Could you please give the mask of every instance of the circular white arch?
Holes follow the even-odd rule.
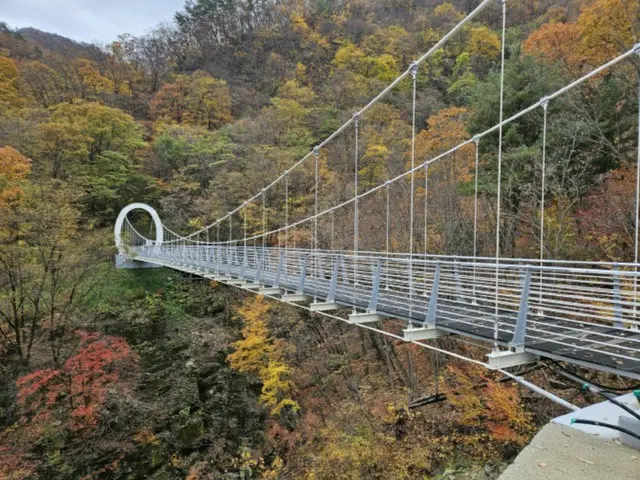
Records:
[[[124,221],[128,213],[134,210],[144,210],[152,217],[155,227],[156,236],[154,244],[157,245],[161,245],[164,239],[164,231],[162,223],[156,210],[152,207],[143,203],[132,203],[123,208],[118,215],[114,228],[114,235],[116,247],[122,253],[123,247],[121,234]]]

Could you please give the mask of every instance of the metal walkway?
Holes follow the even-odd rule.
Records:
[[[533,266],[533,261],[510,261],[496,265],[489,260],[414,255],[411,263],[408,256],[397,255],[388,257],[377,253],[360,253],[356,256],[347,252],[251,247],[180,247],[174,246],[141,246],[130,248],[127,258],[168,267],[291,301],[309,301],[312,310],[327,311],[345,308],[362,313],[350,316],[351,323],[371,322],[393,317],[407,322],[405,336],[409,339],[430,339],[446,334],[455,334],[495,343],[510,353],[525,352],[529,357],[516,357],[506,361],[516,364],[540,357],[552,358],[633,378],[640,379],[640,338],[636,290],[637,274],[634,270],[598,263],[596,269],[585,263],[568,265],[556,262]],[[409,282],[410,262],[413,280]],[[510,366],[504,362],[497,367]]]

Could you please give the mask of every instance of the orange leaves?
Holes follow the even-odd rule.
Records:
[[[531,34],[524,44],[523,51],[550,63],[561,61],[571,72],[578,73],[586,64],[592,67],[602,64],[629,49],[638,42],[637,29],[638,18],[640,18],[640,2],[636,0],[598,0],[584,6],[577,21],[572,23],[553,22],[542,26]]]
[[[490,449],[492,445],[483,445],[478,441],[484,437],[499,444],[509,443],[518,446],[524,445],[532,432],[531,416],[524,409],[521,404],[517,389],[514,385],[495,382],[482,367],[468,364],[453,363],[448,366],[448,373],[444,389],[448,399],[458,413],[455,422],[461,429],[469,432],[463,440],[467,443],[472,444],[480,453]]]
[[[63,420],[68,428],[75,430],[91,428],[97,424],[98,416],[101,408],[106,402],[107,389],[118,382],[120,371],[118,367],[120,362],[131,357],[131,350],[123,338],[78,331],[81,342],[79,351],[67,360],[60,369],[39,370],[19,378],[16,383],[18,390],[17,399],[25,414],[24,421],[48,421],[58,412],[63,411]]]
[[[466,129],[466,121],[468,114],[468,109],[460,107],[450,107],[441,110],[427,119],[427,129],[421,131],[416,138],[416,157],[419,162],[431,159],[451,149],[464,141],[469,140],[469,135]],[[449,180],[468,181],[475,159],[473,145],[470,144],[456,151],[451,158],[447,158],[433,164],[430,168],[430,172],[439,172],[444,174]]]
[[[523,44],[523,52],[538,58],[548,63],[563,62],[569,70],[579,69],[584,61],[584,57],[579,52],[575,45],[580,41],[580,32],[578,26],[574,23],[565,23],[555,22],[542,25],[540,28],[532,33]]]
[[[10,203],[16,201],[22,192],[20,186],[20,182],[25,179],[31,171],[31,162],[32,161],[10,146],[0,148],[0,205]]]
[[[179,123],[186,123],[203,126],[210,130],[218,128],[232,120],[230,108],[231,102],[229,90],[225,81],[217,79],[203,71],[197,71],[190,75],[177,75],[174,82],[165,84],[156,94],[151,102],[151,112],[154,119],[162,118]]]

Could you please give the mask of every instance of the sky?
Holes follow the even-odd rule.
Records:
[[[46,32],[55,33],[79,41],[104,44],[114,41],[119,34],[126,33],[142,35],[163,21],[171,21],[175,12],[182,10],[185,0],[0,0],[0,21],[4,21],[12,28],[33,27]]]

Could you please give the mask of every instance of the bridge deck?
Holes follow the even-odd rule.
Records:
[[[526,332],[524,346],[526,352],[625,376],[640,379],[640,331],[612,325],[607,322],[580,321],[575,318],[563,319],[529,307],[527,314]],[[321,302],[329,299],[331,287],[331,271],[325,269],[315,276],[301,268],[296,272],[278,275],[277,262],[265,262],[266,268],[257,268],[239,264],[179,260],[153,255],[138,255],[136,259],[211,278],[222,275],[268,286],[275,286],[287,291],[303,293]],[[510,308],[499,308],[497,316],[495,306],[487,296],[480,298],[458,298],[455,291],[450,290],[437,297],[436,327],[448,332],[493,343],[497,317],[498,343],[506,347],[513,341],[518,313]],[[408,292],[388,285],[380,287],[375,308],[377,314],[410,322],[414,325],[422,325],[426,320],[431,294],[432,282],[419,284],[422,288],[414,288],[410,304]],[[372,282],[354,285],[343,278],[334,288],[333,302],[345,308],[357,308],[365,311],[370,306]],[[305,277],[301,283],[301,276],[304,271]]]

